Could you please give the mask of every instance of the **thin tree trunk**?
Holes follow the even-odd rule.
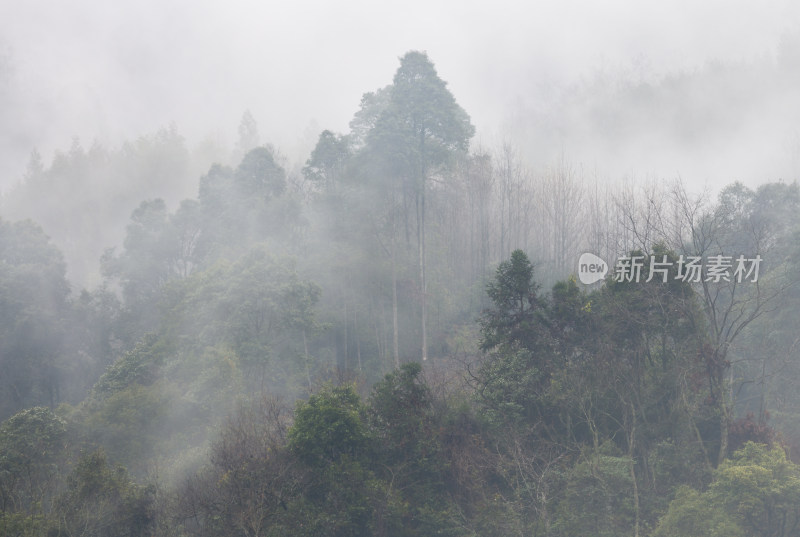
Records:
[[[344,341],[343,339],[344,346],[343,367],[344,371],[348,371],[348,356],[349,352],[348,343],[348,316],[347,299],[345,294],[344,307]]]
[[[356,343],[357,359],[358,370],[360,374],[362,370],[361,354],[360,351],[360,337],[358,329],[358,309],[354,307],[354,335]]]
[[[393,226],[391,248],[392,280],[392,298],[393,332],[393,353],[395,368],[399,368],[399,334],[398,311],[397,286],[396,248],[395,227],[396,222],[393,216]]]
[[[427,291],[425,273],[425,217],[424,219],[425,205],[424,193],[423,191],[421,202],[420,229],[419,255],[421,290],[422,338],[422,361],[427,360]]]
[[[717,462],[717,466],[723,463],[727,455],[729,440],[730,410],[725,390],[723,385],[724,381],[720,379],[719,393],[720,401],[719,407],[720,417],[720,447]],[[730,372],[732,376],[732,369]]]
[[[385,309],[382,301],[380,301],[380,316],[378,316],[377,307],[378,300],[372,303],[376,307],[373,311],[374,326],[376,341],[376,345],[378,349],[378,354],[381,372],[384,372],[387,349],[385,343],[385,339],[382,339],[382,336],[385,332]]]
[[[423,128],[420,134],[420,184],[419,193],[420,207],[418,213],[418,235],[420,276],[421,294],[422,340],[422,360],[427,361],[427,292],[426,279],[425,240],[425,208],[426,186],[425,143],[425,129]]]
[[[309,363],[309,353],[308,349],[306,333],[306,329],[303,327],[303,340],[305,359],[305,369],[307,380],[309,390],[311,390],[311,381]]]
[[[636,416],[632,401],[630,404],[631,410],[631,427],[629,445],[630,469],[630,473],[632,481],[635,519],[634,530],[634,537],[639,537],[640,515],[640,509],[638,485],[635,470],[634,448],[635,440]]]

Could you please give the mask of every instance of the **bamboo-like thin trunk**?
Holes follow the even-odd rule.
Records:
[[[359,374],[362,370],[362,366],[360,348],[360,337],[358,331],[358,318],[357,311],[358,313],[357,307],[354,311],[354,333],[356,344],[357,358],[357,362]]]
[[[420,133],[420,159],[418,202],[419,203],[417,212],[418,224],[419,263],[420,275],[421,296],[422,338],[422,361],[426,361],[428,353],[427,340],[427,296],[426,273],[425,244],[425,216],[426,176],[427,172],[425,158],[425,129],[423,128]]]
[[[399,331],[398,314],[397,281],[396,254],[395,224],[395,220],[393,217],[393,229],[391,246],[392,280],[392,304],[393,326],[393,353],[395,368],[400,368],[399,357]]]
[[[304,326],[302,336],[303,334],[303,340],[305,359],[305,369],[307,380],[309,390],[311,390],[311,382],[309,362],[309,354],[305,327]]]

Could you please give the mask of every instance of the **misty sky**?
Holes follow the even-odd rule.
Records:
[[[211,134],[232,145],[242,112],[250,108],[259,125],[262,141],[271,142],[293,158],[299,158],[323,127],[345,132],[362,94],[390,83],[400,56],[410,49],[426,50],[442,76],[478,128],[478,139],[489,146],[505,135],[519,108],[535,109],[549,90],[571,84],[605,69],[652,81],[669,72],[698,69],[712,60],[745,61],[775,54],[782,34],[800,28],[800,6],[789,0],[772,1],[768,10],[754,2],[623,2],[562,1],[546,2],[431,2],[419,0],[396,2],[249,1],[204,2],[180,0],[123,2],[32,0],[24,2],[1,0],[0,5],[0,57],[6,57],[6,76],[0,75],[0,120],[0,188],[17,182],[32,148],[37,146],[48,163],[55,149],[68,149],[75,135],[88,147],[94,139],[111,146],[175,122],[190,147]],[[756,180],[751,170],[760,169],[762,159],[774,162],[769,172],[790,179],[795,170],[775,162],[790,152],[792,126],[769,124],[757,129],[779,133],[754,155],[744,156],[745,138],[719,144],[719,153],[685,158],[674,148],[659,157],[651,144],[646,155],[637,150],[619,151],[607,159],[588,144],[564,138],[563,151],[590,166],[616,173],[674,173],[698,181]],[[722,158],[732,162],[726,170],[718,163]]]

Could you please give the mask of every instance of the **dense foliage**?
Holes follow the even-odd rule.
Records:
[[[800,439],[796,320],[800,192],[796,184],[769,183],[753,191],[737,183],[725,189],[714,203],[693,198],[682,188],[591,196],[566,162],[539,176],[530,175],[509,146],[494,154],[469,146],[475,129],[424,52],[403,56],[392,84],[364,96],[347,134],[324,130],[304,167],[290,168],[274,148],[258,145],[253,117],[245,113],[233,162],[208,165],[197,186],[197,196],[169,206],[154,186],[165,173],[182,176],[192,167],[174,129],[129,145],[118,154],[75,146],[46,169],[35,158],[27,180],[13,195],[21,200],[43,186],[59,193],[72,176],[101,174],[142,159],[152,187],[112,206],[131,215],[119,244],[98,254],[100,272],[93,290],[71,291],[59,235],[30,221],[0,222],[0,534],[11,536],[355,536],[796,535],[800,524],[800,469],[792,457]],[[687,256],[741,256],[762,258],[758,281],[688,279],[678,270]],[[643,263],[639,280],[620,278],[613,272],[596,285],[584,286],[571,274],[583,248],[613,260],[618,255],[656,259],[666,266]],[[87,211],[80,226],[119,219]]]

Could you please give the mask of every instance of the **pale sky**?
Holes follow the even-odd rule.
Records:
[[[494,144],[521,106],[536,109],[549,91],[593,76],[598,70],[627,71],[650,81],[669,73],[700,68],[712,60],[745,61],[775,53],[782,34],[800,29],[800,6],[788,0],[765,3],[733,1],[665,1],[439,2],[416,0],[397,2],[345,1],[330,3],[315,1],[294,2],[150,0],[115,2],[52,0],[0,1],[0,50],[9,58],[10,78],[0,81],[0,188],[17,181],[34,146],[39,149],[48,163],[54,149],[68,149],[75,135],[88,147],[95,139],[110,146],[175,123],[190,145],[213,133],[233,143],[241,114],[249,108],[257,120],[262,138],[291,155],[310,125],[345,132],[362,94],[390,83],[400,56],[410,49],[425,50],[478,129],[480,142]],[[651,160],[656,171],[674,164],[677,174],[710,175],[717,164],[696,165],[672,151]],[[574,151],[592,165],[649,174],[650,156],[608,164],[584,146]],[[760,166],[760,162],[733,165],[733,170]],[[781,127],[778,144],[791,132]],[[741,152],[725,148],[732,158]]]

